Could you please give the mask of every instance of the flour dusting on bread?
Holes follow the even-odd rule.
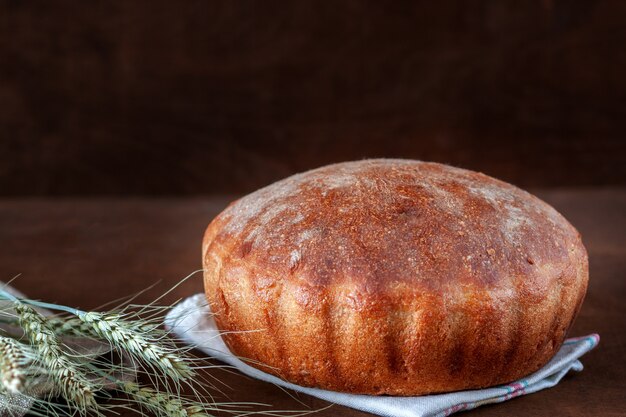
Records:
[[[207,230],[203,245],[203,261],[206,293],[216,321],[232,351],[265,370],[297,384],[360,394],[416,395],[479,388],[506,383],[528,375],[546,363],[558,349],[582,302],[588,279],[587,256],[578,233],[556,210],[527,192],[483,174],[435,163],[405,160],[377,159],[331,165],[292,176],[241,198],[216,217]]]

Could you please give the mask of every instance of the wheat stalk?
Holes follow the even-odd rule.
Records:
[[[173,397],[169,394],[146,387],[144,387],[132,382],[127,382],[118,384],[119,389],[135,401],[145,407],[159,417],[209,417],[211,416],[203,412],[201,406],[193,405],[186,405],[181,399]]]
[[[15,394],[19,393],[23,390],[25,377],[25,366],[29,361],[23,348],[22,344],[9,337],[0,336],[0,379],[3,388],[10,393]]]
[[[92,324],[83,321],[77,317],[52,316],[46,317],[46,321],[51,329],[58,335],[63,336],[87,337],[96,338],[100,338],[99,334],[95,332]],[[163,338],[167,335],[165,331],[159,329],[159,324],[142,319],[137,318],[132,321],[124,320],[129,330],[146,334],[150,334],[156,338]],[[19,326],[19,320],[5,317],[1,317],[0,322],[13,326]]]
[[[134,325],[123,319],[118,315],[93,312],[87,312],[77,315],[82,322],[91,326],[91,330],[98,336],[110,342],[113,347],[120,348],[159,370],[165,375],[176,381],[186,380],[194,376],[194,372],[186,361],[164,345],[151,338],[146,336],[145,332],[133,330]]]
[[[80,337],[88,337],[93,335],[93,331],[91,326],[77,318],[52,317],[47,320],[49,325],[57,335],[68,335]]]
[[[143,417],[150,413],[160,417],[210,417],[213,411],[242,416],[258,413],[248,409],[238,410],[256,403],[216,403],[206,388],[210,387],[204,378],[199,378],[192,366],[195,362],[185,349],[177,347],[166,331],[158,329],[157,314],[165,307],[155,307],[153,303],[142,307],[139,312],[120,310],[105,313],[87,312],[71,307],[39,301],[19,298],[0,288],[0,300],[9,300],[17,313],[16,317],[0,318],[0,322],[21,327],[25,338],[17,340],[0,336],[0,393],[24,395],[24,391],[30,393],[34,402],[29,412],[38,415],[71,415],[92,413],[100,417],[105,410],[114,410],[118,406],[96,403],[96,390],[114,387],[128,398],[120,407],[127,409],[130,403]],[[88,356],[77,351],[75,356],[69,352],[69,341],[65,346],[60,338],[67,335],[92,338],[108,342],[121,355]],[[150,387],[121,380],[137,375],[137,363],[144,365],[144,376],[150,377]],[[72,315],[44,317],[32,307],[46,308]],[[62,395],[70,407],[51,401],[51,395],[38,400],[38,395],[46,395],[51,388],[54,395]],[[30,384],[45,388],[38,394],[32,394]],[[193,391],[192,395],[181,394],[183,383]],[[261,414],[281,416],[282,412],[257,412]],[[209,394],[210,401],[204,402],[200,394]],[[129,364],[129,355],[133,363]]]
[[[96,332],[92,323],[84,321],[77,317],[48,317],[47,321],[57,335],[66,335],[80,337],[85,337],[100,338],[99,332]],[[159,329],[158,324],[139,319],[133,321],[124,320],[126,328],[135,332],[146,334],[150,334],[161,337],[165,335],[165,332]]]
[[[61,345],[53,329],[49,326],[44,317],[31,307],[20,302],[15,302],[14,307],[18,314],[19,322],[29,340],[38,353],[38,359],[47,371],[62,395],[83,414],[89,409],[97,409],[98,405],[94,397],[95,387],[65,354],[61,349]]]

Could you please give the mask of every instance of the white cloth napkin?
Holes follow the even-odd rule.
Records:
[[[568,371],[581,371],[583,367],[578,358],[598,345],[599,339],[597,334],[577,338],[567,339],[555,357],[541,369],[525,378],[509,384],[485,389],[464,391],[443,394],[407,397],[356,395],[300,386],[285,381],[245,364],[231,353],[220,336],[203,294],[197,294],[182,301],[171,310],[165,320],[166,326],[185,342],[196,347],[211,356],[235,367],[246,375],[334,403],[382,416],[393,417],[414,417],[447,416],[459,411],[472,409],[485,404],[502,402],[517,397],[555,386]]]

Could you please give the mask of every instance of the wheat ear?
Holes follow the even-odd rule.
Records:
[[[65,318],[67,317],[51,317],[46,319],[57,335],[64,335],[80,337],[86,337],[99,338],[100,334],[95,331],[92,323],[88,323],[77,317]],[[158,324],[137,319],[137,321],[131,321],[125,320],[125,323],[128,324],[128,329],[137,332],[154,334],[156,336],[162,336],[166,333],[158,329]]]
[[[165,375],[176,381],[189,379],[195,375],[189,364],[172,350],[164,347],[151,338],[146,336],[142,331],[133,330],[133,324],[126,321],[116,314],[105,314],[94,312],[85,312],[77,316],[85,323],[89,324],[96,335],[110,342],[112,346],[125,351],[149,365],[159,370]]]
[[[22,391],[24,386],[25,374],[24,369],[28,361],[26,354],[22,347],[22,344],[9,337],[0,336],[0,378],[3,388],[10,393],[16,394]]]
[[[38,353],[38,359],[48,372],[56,387],[67,401],[78,409],[81,413],[85,413],[87,409],[97,409],[97,404],[94,397],[95,387],[89,382],[85,376],[63,352],[59,341],[54,331],[43,316],[31,307],[20,302],[15,302],[14,306],[18,314],[20,324],[31,343]]]
[[[46,319],[49,326],[58,336],[92,337],[94,337],[92,327],[76,318],[50,317]]]
[[[211,417],[202,411],[202,407],[194,405],[188,406],[181,400],[170,395],[147,387],[143,387],[133,382],[127,382],[118,384],[118,389],[126,394],[135,401],[159,417]]]

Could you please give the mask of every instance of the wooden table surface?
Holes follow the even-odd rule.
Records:
[[[142,296],[139,301],[148,301],[200,266],[200,242],[205,227],[230,199],[225,196],[200,199],[120,199],[0,200],[0,279],[5,281],[20,273],[14,285],[32,297],[88,309],[140,290],[158,281],[162,281],[153,292]],[[522,415],[545,416],[626,415],[626,301],[626,189],[583,189],[577,190],[535,190],[537,194],[561,211],[581,232],[590,256],[590,285],[586,300],[570,335],[578,336],[596,332],[601,335],[600,346],[582,359],[586,369],[581,373],[568,375],[557,387],[501,404],[485,406],[471,412],[474,416]],[[268,402],[278,409],[318,409],[328,406],[326,402],[301,394],[287,393],[273,386],[240,375],[218,371],[217,376],[229,386],[223,389],[231,400]],[[200,275],[176,289],[167,301],[193,294],[203,290]],[[335,405],[316,414],[320,416],[362,416],[367,414]]]

